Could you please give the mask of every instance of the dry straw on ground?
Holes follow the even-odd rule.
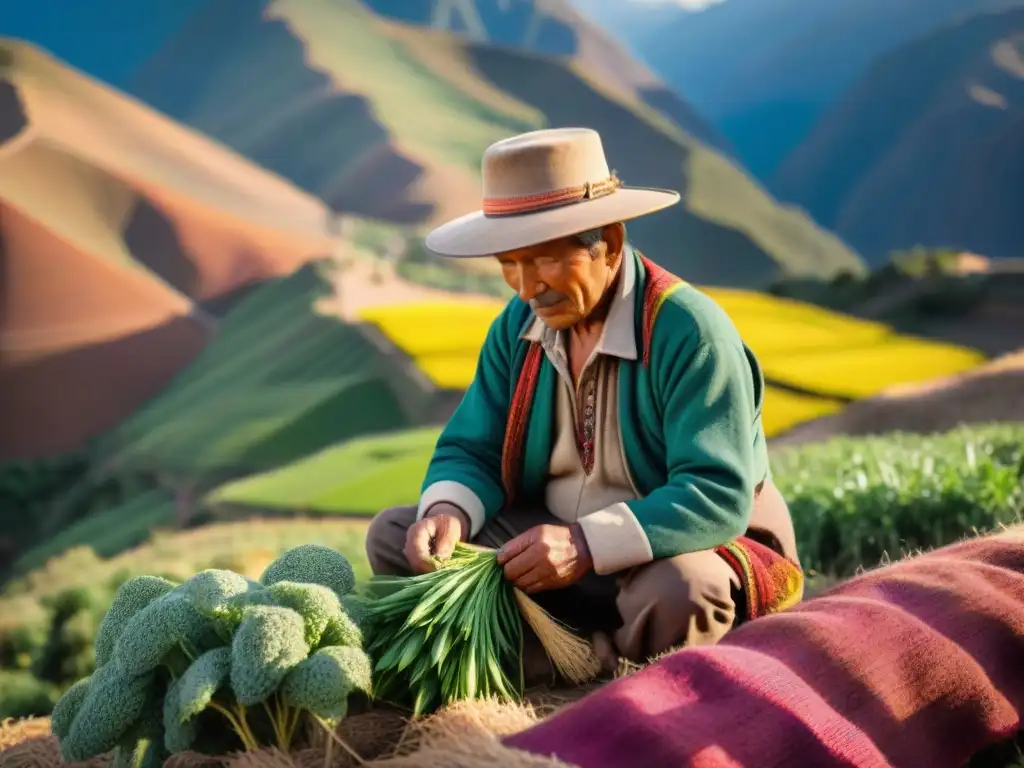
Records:
[[[165,768],[493,768],[498,765],[514,768],[569,768],[564,762],[508,749],[500,743],[501,737],[526,729],[560,707],[577,699],[596,686],[533,695],[530,703],[518,705],[486,700],[459,703],[446,708],[434,715],[414,722],[407,721],[397,710],[382,708],[346,719],[333,736],[315,728],[308,735],[306,746],[286,754],[274,749],[216,757],[187,753],[173,755],[165,764]],[[0,729],[0,768],[57,768],[62,765],[57,742],[50,732],[48,718],[5,722]],[[109,754],[75,766],[83,768],[110,768],[112,761]]]
[[[0,768],[54,768],[62,765],[57,740],[51,735],[49,718],[35,718],[26,720],[7,720],[0,724]],[[84,768],[107,768],[111,761],[106,757],[98,757],[85,763],[77,764]]]

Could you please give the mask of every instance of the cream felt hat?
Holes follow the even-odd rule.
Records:
[[[479,257],[526,247],[602,226],[643,216],[675,204],[680,198],[679,192],[668,190],[624,186],[609,169],[600,136],[596,131],[584,128],[561,128],[528,132],[492,144],[485,152],[482,160],[483,200],[481,209],[443,224],[429,233],[425,241],[427,248],[444,257]]]

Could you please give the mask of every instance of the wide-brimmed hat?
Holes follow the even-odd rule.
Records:
[[[425,241],[427,248],[440,255],[452,257],[479,257],[527,247],[617,222],[638,218],[675,204],[680,198],[679,193],[671,190],[626,186],[609,170],[600,136],[596,131],[584,128],[562,128],[533,131],[496,142],[485,151],[482,162],[483,198],[481,209],[445,223],[429,233]]]

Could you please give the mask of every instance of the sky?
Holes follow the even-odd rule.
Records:
[[[669,4],[676,5],[689,10],[698,11],[726,0],[626,0],[637,4],[660,5]]]

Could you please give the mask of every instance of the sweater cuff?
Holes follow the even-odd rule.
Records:
[[[592,556],[595,572],[599,575],[606,575],[650,562],[654,559],[652,549],[646,534],[635,516],[626,503],[617,503],[580,518],[577,522],[582,529]]]
[[[465,512],[470,522],[470,538],[474,538],[481,531],[486,519],[484,506],[482,501],[472,489],[460,483],[453,481],[438,481],[430,485],[422,494],[418,507],[416,519],[420,521],[431,507],[439,503],[449,503],[458,507]]]

